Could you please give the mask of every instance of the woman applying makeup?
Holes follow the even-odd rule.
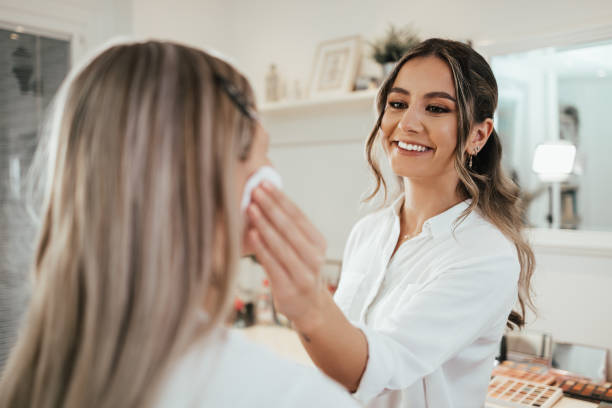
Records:
[[[377,99],[378,119],[366,143],[366,154],[378,184],[370,197],[388,188],[373,154],[379,142],[391,167],[401,184],[402,193],[390,205],[360,220],[353,228],[345,248],[341,279],[334,300],[317,279],[325,254],[325,242],[299,210],[280,192],[266,185],[254,192],[255,201],[248,210],[251,226],[249,242],[269,276],[278,309],[292,321],[314,363],[371,407],[482,407],[498,343],[506,326],[523,326],[526,306],[530,306],[530,281],[534,265],[533,253],[522,235],[517,188],[501,170],[501,144],[492,121],[497,102],[497,85],[490,67],[480,55],[463,43],[431,38],[403,57],[381,87]],[[520,313],[512,310],[518,300]]]

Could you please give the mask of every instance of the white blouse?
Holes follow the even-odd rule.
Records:
[[[155,406],[160,407],[184,408],[209,407],[221,408],[262,407],[304,407],[354,408],[360,406],[345,389],[314,368],[305,366],[280,358],[268,350],[247,340],[242,334],[219,328],[217,331],[193,346],[187,354],[171,368],[167,379],[163,383]]]
[[[369,355],[367,365],[355,397],[371,407],[470,407],[483,407],[494,359],[509,315],[517,299],[520,268],[516,247],[496,227],[475,211],[454,228],[455,221],[469,205],[469,201],[462,202],[425,222],[421,233],[401,245],[391,260],[400,232],[399,212],[404,199],[403,194],[393,205],[363,218],[354,226],[345,248],[341,278],[334,300],[351,322],[362,330],[367,338]]]

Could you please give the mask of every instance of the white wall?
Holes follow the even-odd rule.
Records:
[[[132,0],[133,6],[133,31],[136,36],[167,38],[203,47],[212,47],[232,57],[238,55],[238,50],[233,41],[239,36],[234,31],[235,20],[231,18],[233,13],[232,1],[188,0],[171,1],[165,0]],[[248,15],[239,14],[242,19],[246,19]]]

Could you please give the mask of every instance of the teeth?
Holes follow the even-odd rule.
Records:
[[[408,144],[404,142],[398,141],[398,146],[403,149],[405,150],[414,151],[418,151],[423,152],[427,150],[428,149],[423,146],[416,145],[410,144]]]

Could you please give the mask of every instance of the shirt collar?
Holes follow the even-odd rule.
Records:
[[[469,206],[471,203],[471,199],[467,199],[440,213],[428,219],[424,222],[423,229],[427,229],[433,237],[442,236],[443,234],[452,233],[456,221]],[[397,218],[405,198],[405,194],[401,194],[391,205],[391,211]]]

